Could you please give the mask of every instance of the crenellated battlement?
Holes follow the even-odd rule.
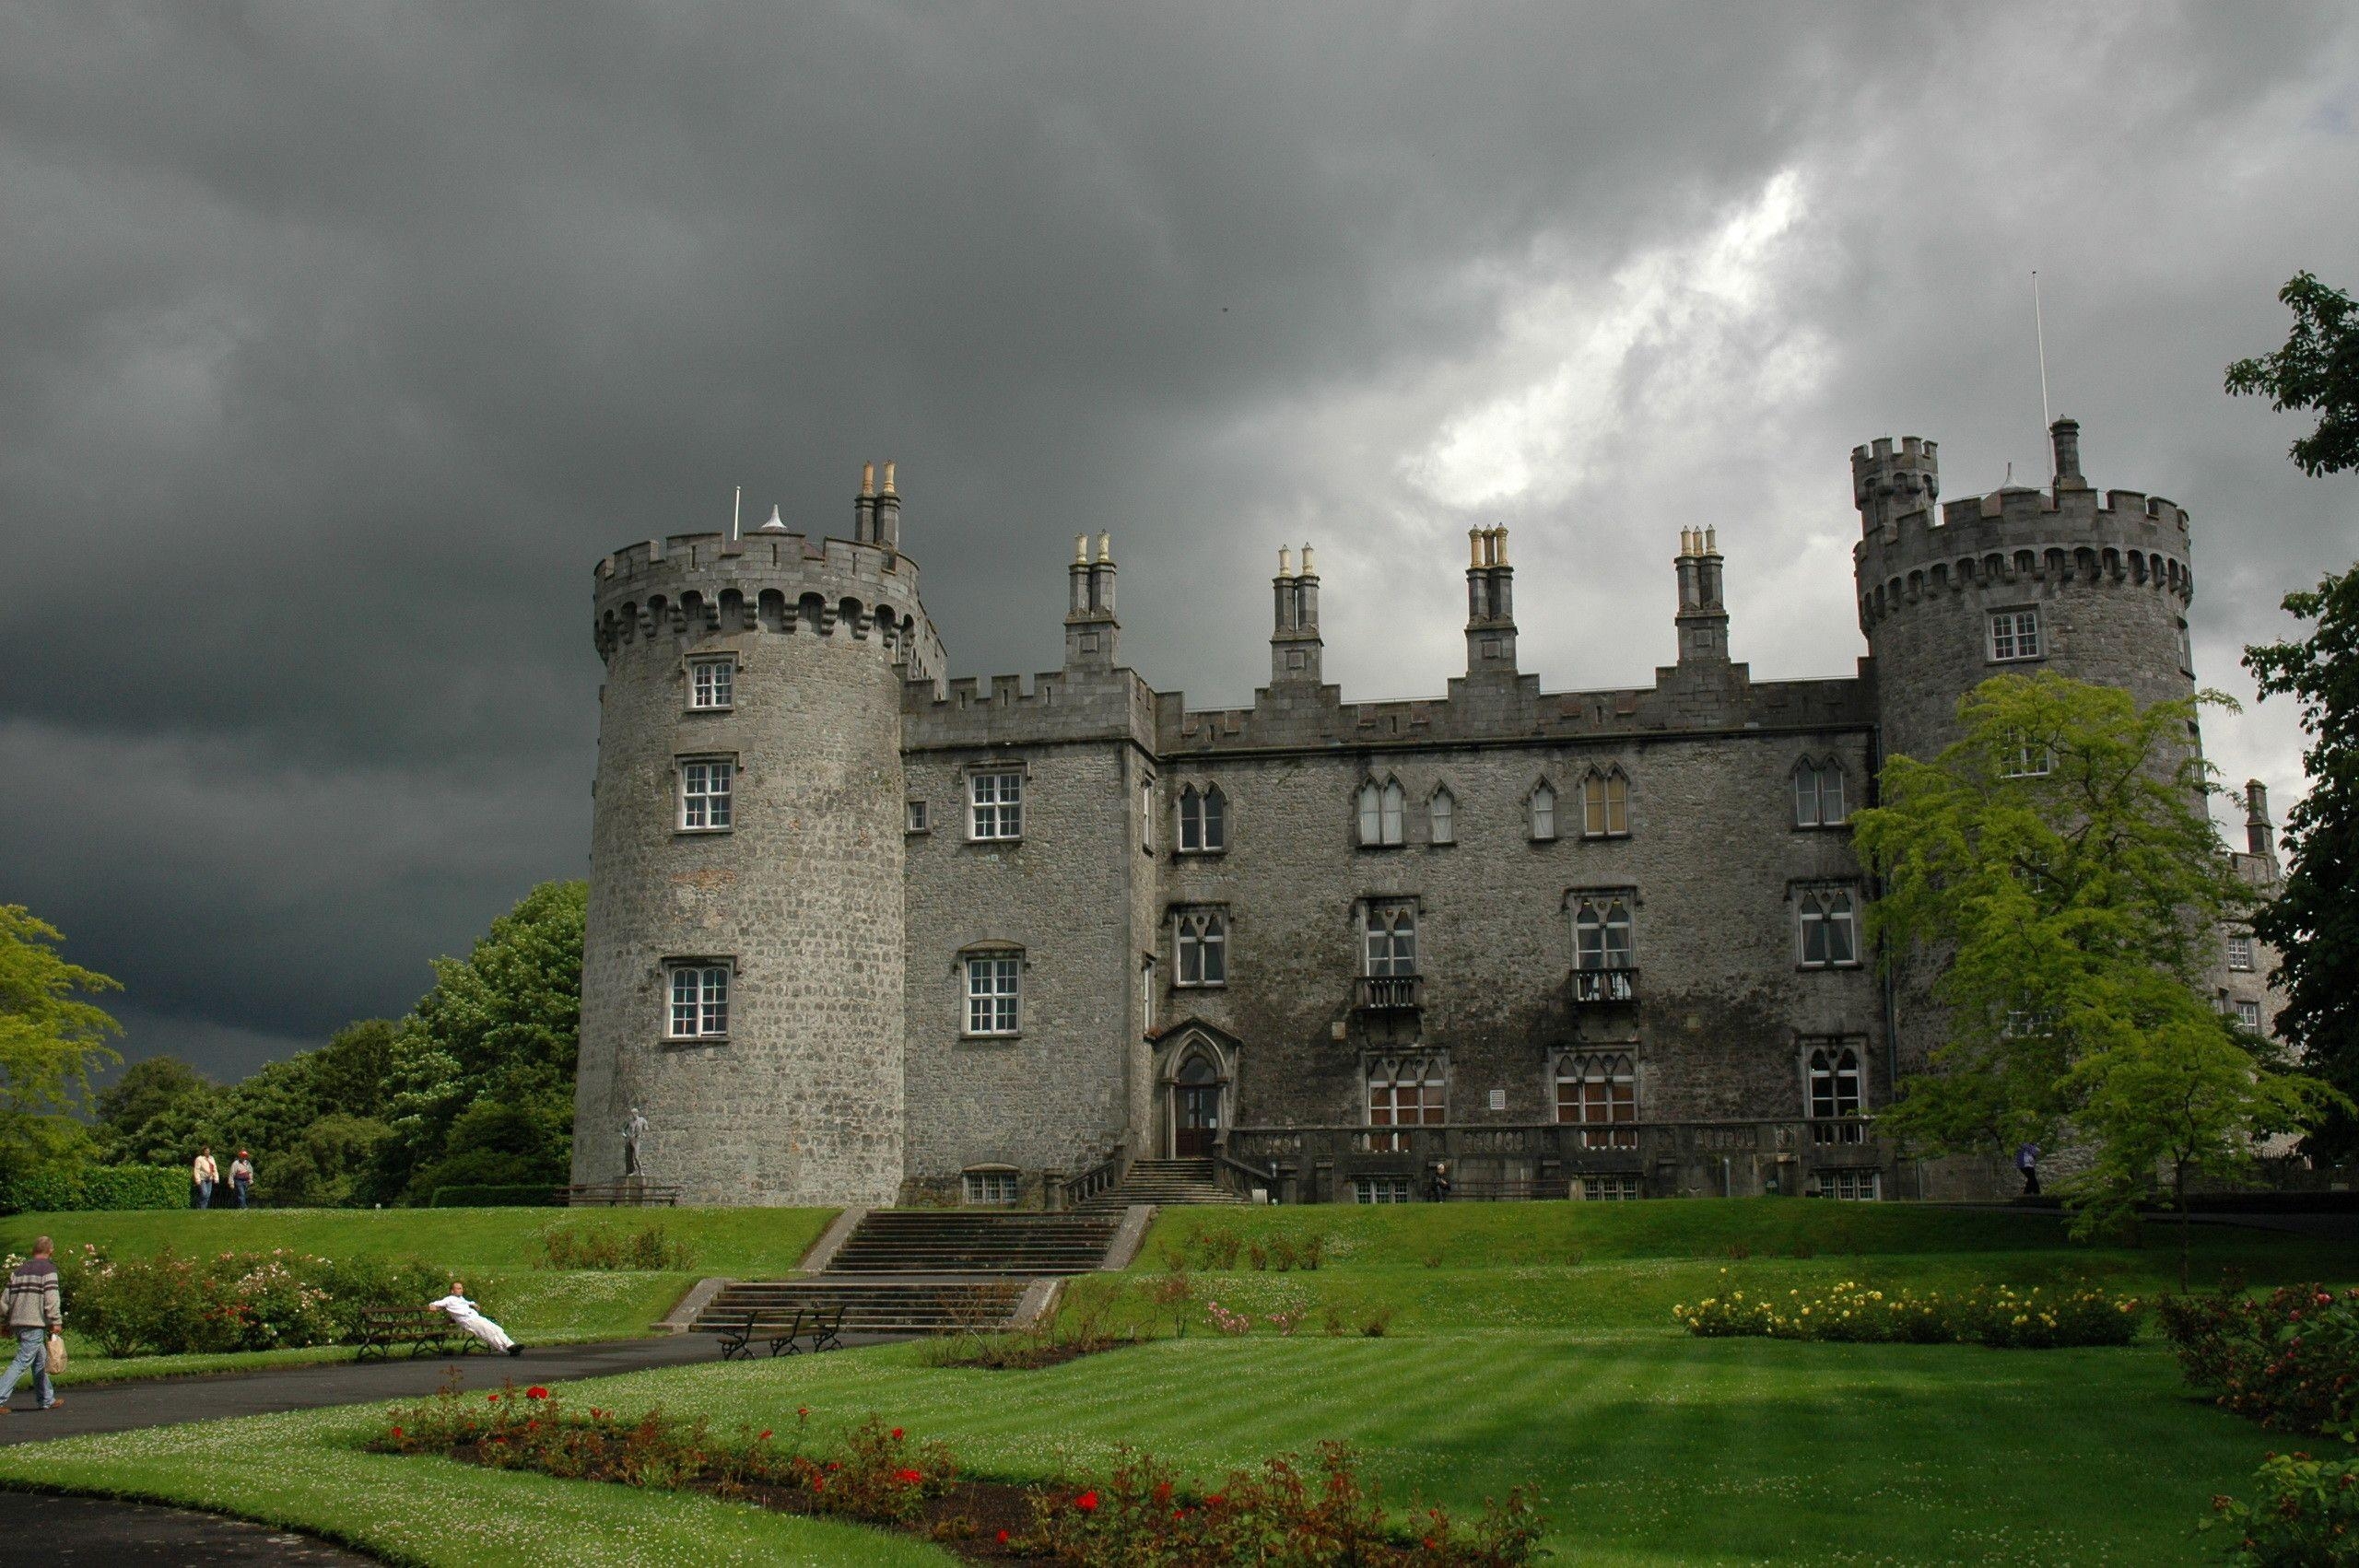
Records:
[[[604,661],[627,645],[661,637],[695,638],[759,631],[875,638],[914,679],[936,680],[947,661],[920,601],[917,563],[890,546],[833,538],[815,538],[769,526],[734,540],[720,532],[675,535],[632,544],[607,555],[595,567],[593,639]]]

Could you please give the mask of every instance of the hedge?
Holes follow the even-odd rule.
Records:
[[[561,1207],[551,1184],[531,1185],[489,1185],[447,1186],[435,1188],[429,1207],[437,1208],[473,1207]]]
[[[44,1173],[18,1178],[0,1185],[0,1212],[73,1211],[180,1209],[190,1206],[192,1185],[187,1170],[175,1166],[130,1165],[126,1166],[94,1166],[74,1171]]]

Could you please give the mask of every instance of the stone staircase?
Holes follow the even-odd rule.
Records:
[[[1134,1161],[1118,1184],[1081,1202],[1074,1212],[1086,1214],[1117,1212],[1132,1205],[1212,1204],[1238,1204],[1245,1200],[1218,1183],[1215,1163],[1209,1157]]]
[[[742,1322],[748,1312],[781,1331],[798,1309],[845,1310],[843,1332],[912,1334],[996,1328],[1006,1326],[1031,1283],[1044,1278],[1092,1271],[1103,1262],[1123,1219],[1118,1208],[1109,1211],[1059,1214],[958,1210],[874,1210],[864,1214],[819,1274],[787,1280],[732,1281],[698,1311],[690,1331],[716,1332]]]

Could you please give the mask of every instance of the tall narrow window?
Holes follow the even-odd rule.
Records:
[[[1567,1053],[1559,1057],[1556,1073],[1556,1118],[1559,1123],[1583,1125],[1582,1146],[1592,1150],[1637,1148],[1635,1072],[1630,1056],[1621,1053],[1581,1055]]]
[[[1548,841],[1557,837],[1556,818],[1556,801],[1553,789],[1543,782],[1533,790],[1529,800],[1530,835],[1534,841]]]
[[[2053,771],[2055,764],[2052,749],[2044,741],[2019,731],[2010,731],[2002,740],[1999,759],[2001,775],[2009,778],[2045,778]]]
[[[1017,1034],[1020,1021],[1019,998],[1021,954],[1009,953],[968,956],[965,962],[968,1036],[998,1036]]]
[[[1839,825],[1848,820],[1845,776],[1839,765],[1830,757],[1822,763],[1805,759],[1794,769],[1793,779],[1796,825],[1806,827]]]
[[[1359,841],[1362,847],[1396,846],[1402,843],[1405,800],[1404,792],[1397,780],[1380,784],[1371,781],[1362,787],[1358,797]]]
[[[680,825],[683,830],[708,831],[729,829],[733,824],[732,803],[734,763],[724,759],[700,759],[680,764]]]
[[[1418,973],[1416,951],[1416,912],[1414,904],[1408,901],[1383,901],[1367,904],[1365,916],[1367,976],[1376,978],[1414,977]]]
[[[1140,802],[1141,808],[1139,821],[1140,845],[1143,850],[1152,853],[1155,847],[1153,831],[1155,824],[1154,783],[1152,779],[1145,779],[1140,784]]]
[[[1858,962],[1855,895],[1848,886],[1818,886],[1797,889],[1799,964],[1817,967],[1850,965]]]
[[[705,963],[681,963],[670,966],[668,1037],[675,1039],[710,1039],[725,1037],[728,1032],[730,968],[726,965]]]
[[[1630,901],[1625,894],[1581,895],[1575,900],[1575,926],[1577,967],[1585,970],[1625,969],[1633,966],[1634,954]]]
[[[1226,984],[1226,917],[1218,910],[1182,911],[1176,919],[1177,983],[1183,987],[1218,987]]]
[[[698,709],[727,708],[733,706],[734,658],[721,659],[701,659],[691,661],[691,708]]]
[[[1430,842],[1438,845],[1455,844],[1454,797],[1446,786],[1438,788],[1429,801],[1428,808]]]
[[[2036,659],[2041,656],[2041,632],[2037,609],[2023,609],[1994,613],[1989,619],[1989,657],[1995,662]]]
[[[1820,1144],[1863,1142],[1863,1129],[1856,1123],[1863,1106],[1862,1076],[1858,1050],[1847,1045],[1828,1044],[1812,1047],[1806,1064],[1806,1110],[1813,1122],[1813,1141]]]
[[[1183,787],[1179,799],[1179,850],[1184,853],[1215,853],[1225,850],[1225,796],[1216,785],[1199,792],[1193,785]]]
[[[1202,800],[1202,848],[1208,853],[1223,852],[1226,848],[1226,794],[1216,784],[1206,789]]]
[[[1627,779],[1618,767],[1606,771],[1592,770],[1582,781],[1583,835],[1589,837],[1608,837],[1627,835]]]
[[[2227,939],[2227,965],[2233,971],[2252,971],[2256,965],[2256,954],[2255,939],[2248,933],[2231,933]]]
[[[1022,774],[1016,770],[972,773],[968,779],[971,813],[971,837],[977,840],[1020,839],[1023,832]]]
[[[1438,1054],[1377,1059],[1367,1064],[1368,1122],[1371,1128],[1440,1125],[1446,1120],[1446,1063]]]

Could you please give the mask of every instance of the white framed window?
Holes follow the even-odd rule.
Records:
[[[1881,1197],[1880,1171],[1872,1169],[1825,1169],[1819,1172],[1817,1196],[1841,1201],[1878,1201]]]
[[[2022,733],[2011,731],[2002,743],[1999,760],[2001,776],[2008,778],[2047,778],[2056,766],[2053,751],[2045,742]]]
[[[1796,890],[1798,963],[1805,967],[1837,967],[1856,965],[1859,961],[1856,893],[1848,884],[1804,886]]]
[[[1371,780],[1364,784],[1358,794],[1358,842],[1361,847],[1389,847],[1402,844],[1405,798],[1402,786],[1396,781],[1378,782]]]
[[[1226,915],[1219,909],[1181,910],[1175,918],[1176,984],[1181,987],[1218,987],[1226,985]]]
[[[1446,1119],[1446,1059],[1437,1053],[1373,1059],[1366,1066],[1369,1127],[1440,1126]]]
[[[964,962],[967,1007],[967,1035],[973,1036],[1011,1036],[1019,1033],[1021,953],[1008,952],[968,955]]]
[[[1155,961],[1151,956],[1143,959],[1140,970],[1140,1010],[1143,1033],[1152,1034],[1156,1024],[1156,1006]]]
[[[677,1040],[706,1040],[726,1038],[728,1032],[731,966],[703,960],[675,962],[668,965],[668,1010],[666,1037]]]
[[[1139,830],[1141,849],[1151,854],[1155,849],[1154,831],[1156,813],[1154,795],[1155,784],[1151,778],[1141,781],[1139,791],[1140,801]]]
[[[1192,784],[1183,787],[1179,799],[1179,850],[1182,853],[1225,853],[1226,804],[1224,793],[1216,784],[1200,791]]]
[[[2239,1000],[2235,1004],[2236,1016],[2240,1025],[2248,1030],[2259,1032],[2262,1026],[2261,1016],[2261,1005],[2258,1000]]]
[[[1577,967],[1585,970],[1626,969],[1634,966],[1634,951],[1631,895],[1624,892],[1575,895],[1573,902]]]
[[[690,708],[699,710],[724,709],[734,706],[734,679],[736,661],[733,657],[698,659],[690,661]]]
[[[1417,909],[1413,900],[1371,900],[1364,906],[1366,975],[1370,977],[1404,977],[1417,976]]]
[[[975,840],[1014,840],[1023,837],[1023,773],[1018,770],[977,771],[968,776],[968,794],[970,808],[970,837]]]
[[[1848,806],[1845,772],[1833,758],[1816,762],[1806,758],[1796,766],[1792,778],[1794,795],[1794,823],[1799,827],[1837,826],[1848,822]]]
[[[1579,1054],[1566,1051],[1557,1058],[1555,1082],[1556,1121],[1583,1126],[1582,1147],[1592,1150],[1637,1148],[1636,1076],[1631,1056],[1619,1052]]]
[[[905,803],[905,831],[910,834],[925,834],[931,832],[929,803],[923,799],[910,799]]]
[[[1453,793],[1445,786],[1437,788],[1428,803],[1429,841],[1437,845],[1455,845],[1455,802]]]
[[[1864,1141],[1864,1127],[1858,1122],[1864,1103],[1864,1082],[1859,1052],[1853,1046],[1837,1041],[1813,1045],[1805,1059],[1806,1113],[1811,1120],[1813,1142],[1820,1144],[1855,1144]]]
[[[1533,841],[1551,841],[1557,837],[1556,812],[1556,797],[1552,788],[1543,783],[1534,789],[1528,800],[1530,836]]]
[[[2038,611],[2035,607],[1992,613],[1989,618],[1989,657],[1994,662],[2038,659],[2042,654],[2041,629]]]
[[[2233,971],[2252,971],[2256,965],[2256,948],[2254,937],[2249,933],[2235,932],[2229,934],[2226,940],[2227,967]]]
[[[1412,1179],[1405,1176],[1354,1176],[1352,1184],[1355,1203],[1361,1204],[1406,1204],[1413,1200]]]
[[[731,759],[710,758],[681,761],[679,767],[680,790],[679,827],[685,831],[722,831],[733,827],[733,794],[734,766]]]
[[[1581,782],[1582,836],[1590,837],[1627,836],[1628,830],[1628,779],[1618,766],[1605,770],[1591,769]]]
[[[1019,1179],[1016,1172],[1004,1170],[980,1170],[963,1173],[964,1202],[971,1206],[1014,1207],[1019,1199]]]
[[[1644,1198],[1642,1177],[1635,1174],[1588,1175],[1579,1178],[1583,1199],[1594,1201],[1634,1201]]]

